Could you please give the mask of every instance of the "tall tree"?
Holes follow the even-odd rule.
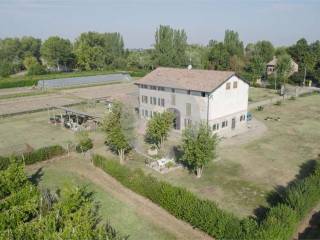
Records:
[[[165,111],[165,112],[157,114],[150,119],[147,124],[146,135],[146,140],[150,143],[154,144],[159,148],[160,148],[167,137],[171,128],[172,128],[173,119],[173,115],[171,112]]]
[[[288,54],[284,54],[277,57],[276,71],[276,75],[279,81],[282,81],[284,85],[288,79],[290,72],[291,74],[292,68],[292,64],[290,56]]]
[[[131,148],[134,137],[134,128],[135,128],[134,124],[135,122],[133,114],[130,109],[125,107],[122,103],[118,102],[114,102],[112,106],[111,112],[106,115],[104,119],[102,124],[102,128],[106,135],[106,142],[110,149],[114,151],[118,154],[121,164],[123,164],[125,159],[125,155]]]
[[[55,66],[59,71],[61,65],[66,66],[68,66],[73,60],[72,44],[69,40],[61,38],[57,36],[52,36],[54,37],[49,37],[43,44],[40,51],[41,53],[42,58],[46,61],[48,65],[52,67]]]
[[[75,46],[75,54],[77,59],[77,63],[80,68],[84,70],[102,69],[104,67],[113,65],[117,62],[119,62],[119,58],[122,58],[124,55],[124,44],[122,36],[118,33],[106,33],[90,32],[83,33],[76,39]]]
[[[155,43],[154,48],[155,46],[154,56],[156,63],[161,66],[182,66],[186,65],[187,58],[186,54],[187,44],[187,36],[185,30],[174,30],[169,26],[165,26],[161,25],[156,31],[155,36]]]
[[[236,55],[240,57],[242,57],[244,54],[244,49],[243,42],[240,40],[239,35],[238,33],[232,30],[226,30],[225,33],[224,40],[224,44],[230,56]]]
[[[271,61],[275,53],[275,50],[271,42],[263,40],[264,41],[259,41],[255,44],[254,51],[254,55],[256,55],[260,56],[265,63]]]
[[[209,68],[216,70],[226,70],[230,68],[229,59],[230,59],[230,55],[227,50],[224,44],[223,43],[211,40],[209,43],[208,48],[209,48],[208,53]]]
[[[33,37],[23,37],[20,39],[21,49],[22,54],[21,58],[24,59],[27,57],[33,56],[34,57],[39,61],[40,60],[40,56],[41,40]]]
[[[183,154],[182,159],[195,171],[198,178],[202,177],[203,168],[211,161],[216,157],[216,148],[218,140],[216,135],[212,133],[212,130],[205,123],[199,123],[201,124],[191,126],[191,127],[185,129],[183,133],[183,142],[182,146],[183,150]]]

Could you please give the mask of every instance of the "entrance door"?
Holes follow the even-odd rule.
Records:
[[[236,126],[236,119],[234,118],[232,118],[232,127],[231,125],[232,130],[234,130]]]

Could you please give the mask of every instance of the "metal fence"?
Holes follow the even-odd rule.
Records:
[[[98,84],[102,84],[115,81],[131,81],[131,76],[127,74],[123,74],[119,73],[120,74],[116,74],[100,75],[94,76],[78,77],[66,78],[47,80],[39,80],[38,83],[38,88],[40,88],[44,90],[46,89],[55,88],[61,88],[68,87],[85,85]]]

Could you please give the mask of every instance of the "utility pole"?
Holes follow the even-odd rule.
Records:
[[[306,66],[304,69],[304,74],[303,87],[305,87],[306,79]]]

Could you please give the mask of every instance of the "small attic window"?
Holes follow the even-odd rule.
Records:
[[[205,97],[206,93],[205,92],[201,92],[201,96],[204,97]]]

